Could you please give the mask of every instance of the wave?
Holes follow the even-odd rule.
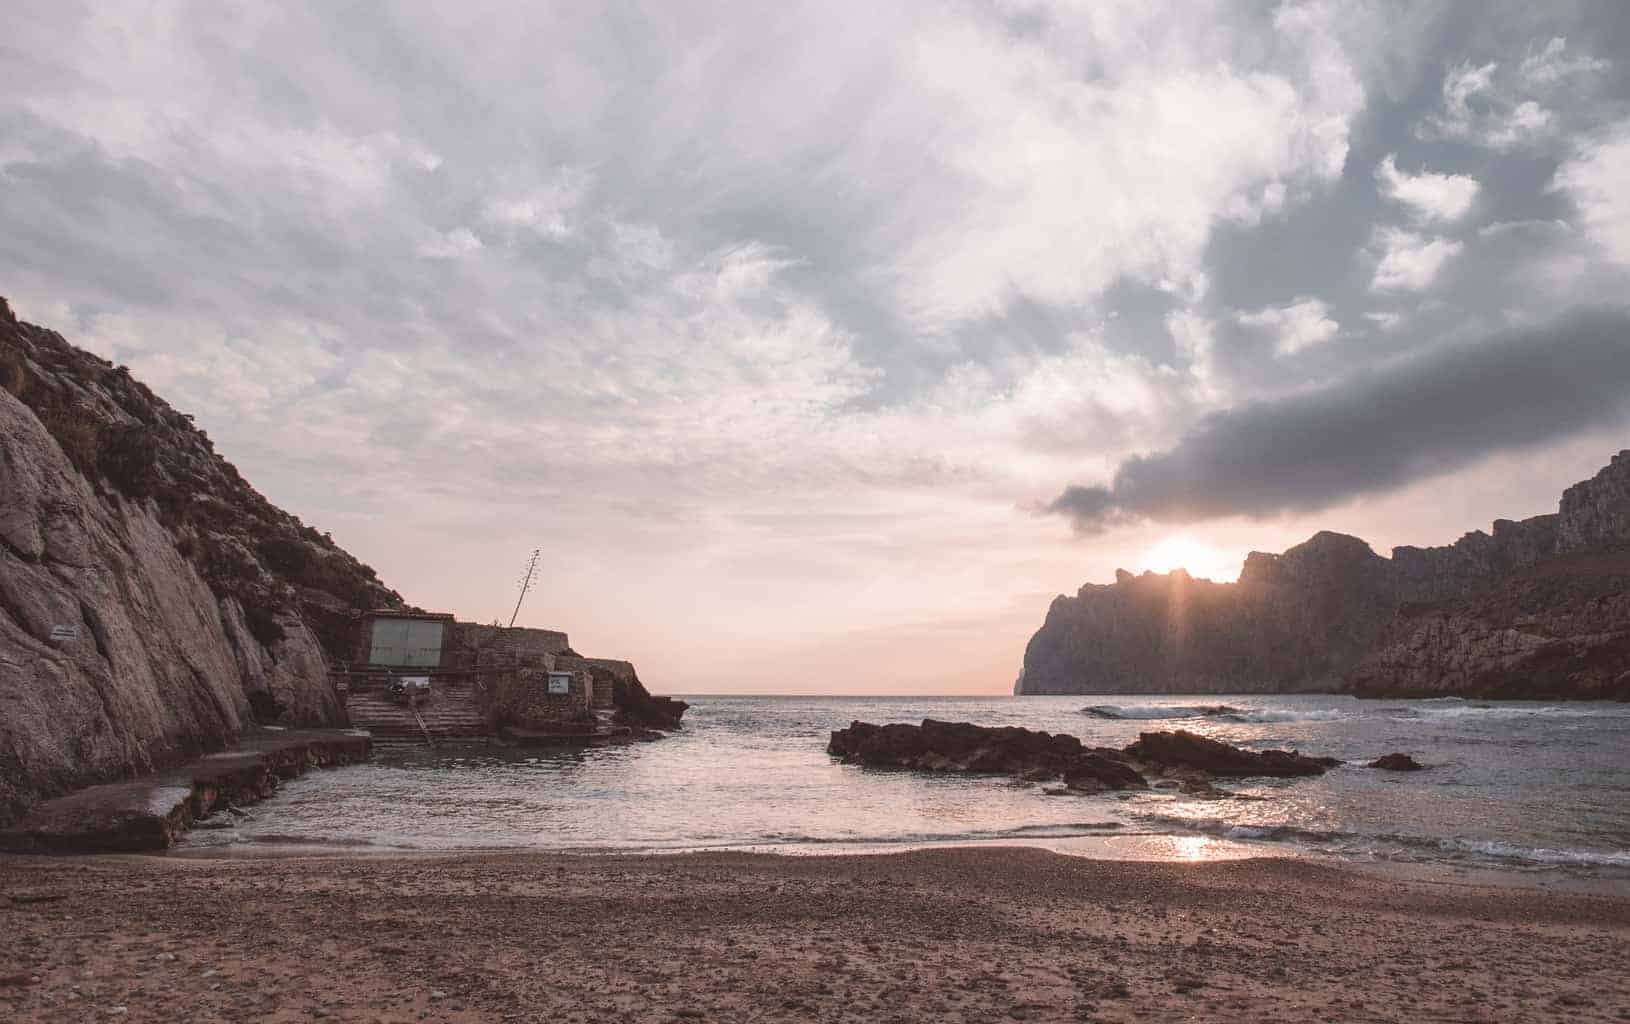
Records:
[[[1486,720],[1544,718],[1566,719],[1579,718],[1625,717],[1630,714],[1620,707],[1473,703],[1457,696],[1416,701],[1411,705],[1395,704],[1381,707],[1335,708],[1245,708],[1228,705],[1186,705],[1102,704],[1080,708],[1080,714],[1107,720],[1179,720],[1208,719],[1239,724],[1270,724],[1386,718],[1414,721]]]
[[[1286,843],[1342,855],[1364,854],[1389,859],[1397,858],[1438,860],[1442,855],[1465,856],[1510,866],[1545,867],[1593,867],[1630,868],[1630,850],[1536,847],[1489,839],[1455,838],[1441,839],[1392,833],[1372,833],[1304,828],[1292,825],[1246,825],[1165,815],[1137,815],[1138,820],[1149,825],[1204,834],[1231,840]]]
[[[1446,852],[1465,853],[1502,860],[1547,865],[1569,865],[1623,867],[1630,868],[1630,850],[1610,851],[1583,849],[1560,849],[1523,846],[1496,840],[1457,839],[1443,839],[1437,845]]]
[[[833,848],[857,850],[869,848],[884,849],[924,845],[994,843],[1044,839],[1100,838],[1123,834],[1124,824],[1114,821],[1026,825],[1007,828],[938,832],[910,832],[869,835],[812,835],[796,832],[774,832],[734,837],[697,837],[670,842],[542,847],[552,852],[629,854],[691,852],[719,850],[748,850],[772,848],[785,852],[805,848],[811,851]]]
[[[1419,714],[1432,718],[1517,718],[1540,717],[1564,718],[1615,717],[1611,713],[1604,715],[1600,709],[1549,705],[1541,706],[1479,704],[1461,704],[1441,707],[1424,707],[1419,709]]]
[[[1352,717],[1348,712],[1334,709],[1258,709],[1242,708],[1229,705],[1095,705],[1080,709],[1081,713],[1092,717],[1110,720],[1166,720],[1209,719],[1245,724],[1262,724],[1342,720]]]
[[[1346,712],[1333,709],[1314,709],[1300,710],[1278,709],[1234,710],[1218,716],[1223,720],[1240,723],[1259,724],[1344,720],[1353,717]]]
[[[1240,709],[1225,705],[1166,706],[1162,705],[1095,705],[1080,709],[1081,713],[1093,717],[1114,720],[1155,720],[1209,718],[1223,717],[1227,715],[1245,713]]]

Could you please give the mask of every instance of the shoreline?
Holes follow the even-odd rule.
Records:
[[[1630,1003],[1630,893],[1584,894],[1398,879],[1298,858],[1261,858],[1185,863],[1087,859],[1024,846],[805,856],[724,852],[656,855],[489,853],[212,858],[166,855],[5,858],[0,1016],[21,1021],[64,1021],[113,1014],[128,1020],[173,1020],[180,998],[192,1019],[415,1021],[522,1019],[922,1021],[1208,1019],[1615,1021]]]
[[[1630,876],[1605,875],[1600,868],[1525,867],[1356,858],[1274,843],[1149,832],[1033,837],[1006,836],[981,840],[962,838],[893,842],[757,842],[671,847],[590,847],[545,849],[517,846],[422,848],[343,842],[322,843],[297,839],[179,847],[143,855],[163,859],[239,861],[311,859],[464,859],[550,857],[583,859],[676,858],[739,854],[797,859],[895,856],[925,851],[1029,849],[1076,859],[1114,863],[1191,865],[1248,860],[1304,862],[1396,881],[1630,898]]]

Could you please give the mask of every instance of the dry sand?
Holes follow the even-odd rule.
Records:
[[[306,1021],[981,1021],[1630,1021],[1630,895],[1585,895],[1402,881],[1287,859],[1180,864],[1094,861],[1023,848],[937,849],[885,856],[812,857],[730,854],[647,857],[511,855],[432,858],[319,857],[221,860],[148,857],[0,858],[0,1021]]]

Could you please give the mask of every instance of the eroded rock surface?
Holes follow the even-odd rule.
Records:
[[[1571,554],[1523,569],[1461,599],[1405,606],[1381,630],[1370,652],[1350,673],[1351,688],[1360,695],[1433,697],[1445,694],[1489,698],[1567,699],[1571,698],[1630,699],[1630,551]]]
[[[1140,733],[1138,740],[1126,748],[1125,753],[1137,761],[1166,770],[1179,769],[1196,770],[1218,778],[1268,777],[1296,777],[1320,775],[1341,763],[1339,759],[1305,756],[1295,751],[1276,750],[1250,751],[1185,730]]]

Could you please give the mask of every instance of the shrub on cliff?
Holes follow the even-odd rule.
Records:
[[[70,461],[85,476],[94,480],[98,475],[96,469],[100,447],[99,431],[94,423],[82,413],[75,412],[72,408],[52,404],[36,411],[41,422],[56,441]]]
[[[20,399],[27,385],[27,373],[26,366],[21,356],[13,350],[0,350],[0,387]]]
[[[273,536],[262,539],[258,546],[258,552],[268,568],[280,574],[299,580],[307,574],[311,565],[313,553],[308,545],[300,540],[283,536]]]
[[[120,425],[105,431],[97,448],[95,467],[107,481],[130,497],[141,498],[153,495],[159,483],[157,468],[156,439],[152,430],[144,425]]]

